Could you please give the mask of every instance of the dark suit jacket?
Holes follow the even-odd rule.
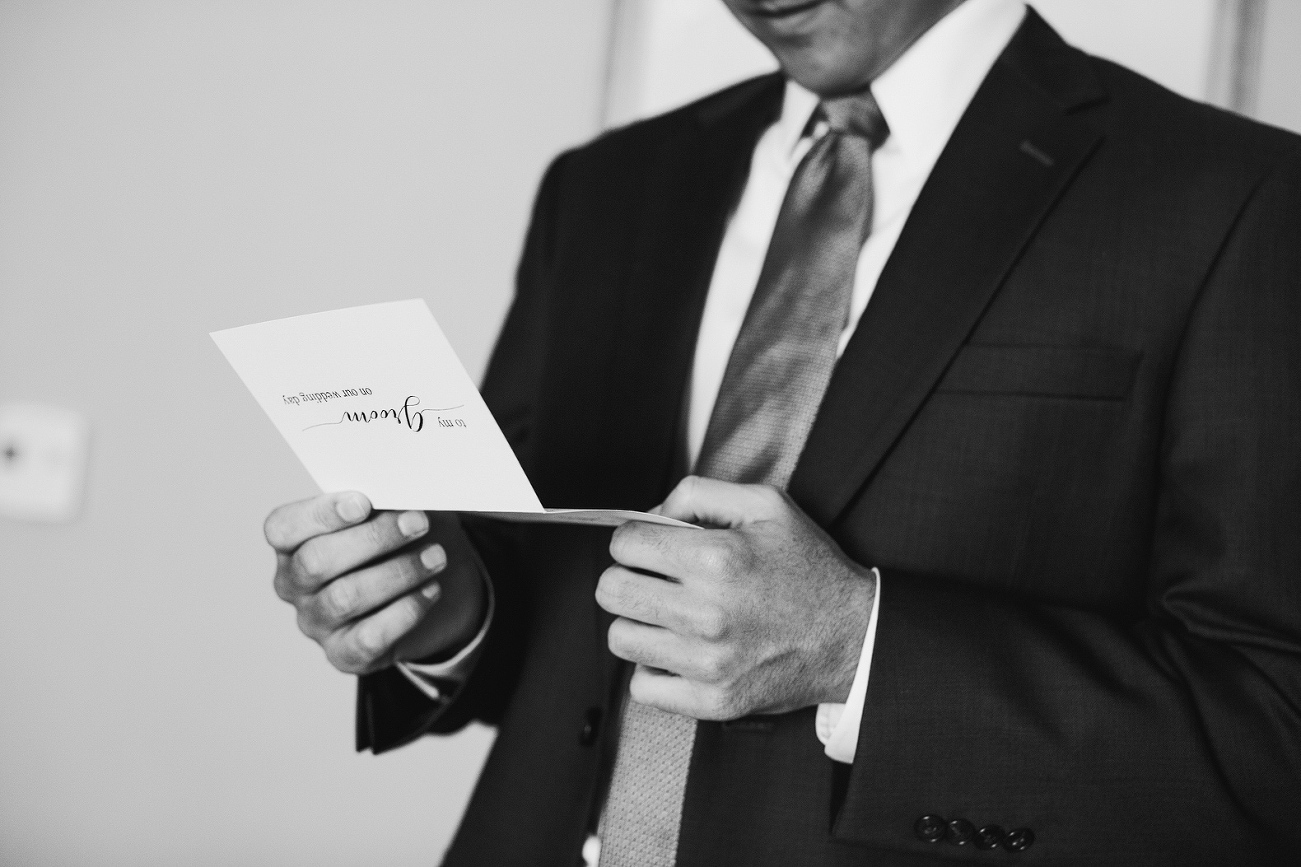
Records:
[[[854,766],[835,766],[814,735],[814,710],[700,726],[683,811],[681,865],[916,864],[947,860],[1063,864],[1285,864],[1301,851],[1301,159],[1298,138],[1180,98],[1121,68],[1070,49],[1032,12],[975,97],[925,186],[832,381],[789,493],[858,562],[881,567],[884,579],[875,657]],[[781,80],[768,76],[603,137],[556,160],[541,186],[512,307],[483,390],[547,505],[649,508],[674,484],[684,390],[713,261],[757,136],[779,111]],[[479,718],[500,730],[446,864],[576,864],[610,752],[622,671],[605,646],[608,619],[592,600],[607,554],[608,531],[472,525],[500,601],[479,669],[453,702],[435,707],[391,670],[361,680],[358,743],[378,751]],[[1018,855],[918,840],[913,823],[925,814],[1034,830],[1035,845]]]

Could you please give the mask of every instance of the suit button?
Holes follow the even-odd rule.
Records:
[[[1002,844],[1005,849],[1010,852],[1020,852],[1029,848],[1035,842],[1035,836],[1032,830],[1028,828],[1020,828],[1008,831],[1003,840]]]
[[[934,815],[926,815],[921,817],[915,822],[914,830],[918,839],[927,843],[936,843],[944,838],[947,826],[945,821],[942,817]]]
[[[1002,843],[1005,835],[1003,829],[997,825],[989,825],[982,828],[977,831],[974,842],[978,849],[987,850],[995,848]]]
[[[599,734],[599,729],[602,713],[600,708],[589,708],[585,713],[579,736],[579,743],[584,746],[590,746],[595,743]]]
[[[947,822],[945,837],[946,842],[960,846],[971,844],[976,837],[976,828],[972,823],[964,819],[960,818]]]

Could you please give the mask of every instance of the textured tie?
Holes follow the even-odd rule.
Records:
[[[889,133],[870,91],[859,94],[822,101],[814,120],[826,122],[826,129],[796,168],[783,201],[753,298],[732,351],[704,439],[695,473],[722,480],[786,486],[811,428],[835,364],[839,339],[846,324],[858,258],[872,223],[871,153]],[[630,701],[626,703],[610,789],[602,821],[600,867],[671,867],[675,864],[683,800],[697,721]]]

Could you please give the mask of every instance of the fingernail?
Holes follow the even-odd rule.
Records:
[[[366,514],[366,505],[360,498],[354,496],[341,499],[336,504],[336,513],[344,520],[351,523],[361,520]]]
[[[445,551],[441,545],[435,544],[424,550],[420,556],[421,563],[429,570],[434,572],[439,571],[446,565],[446,555]]]
[[[441,587],[439,583],[435,581],[428,584],[421,588],[420,592],[422,596],[431,601],[437,599],[441,594]]]
[[[401,513],[398,519],[397,524],[400,531],[406,537],[414,537],[423,533],[428,529],[428,520],[423,512],[415,511]]]

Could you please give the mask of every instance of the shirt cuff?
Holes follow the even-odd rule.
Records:
[[[395,666],[412,684],[431,700],[442,701],[466,681],[476,662],[494,616],[495,608],[495,595],[491,581],[484,576],[487,595],[487,608],[481,628],[469,643],[448,660],[435,663],[422,663],[407,661],[396,661]]]
[[[863,713],[877,626],[882,583],[879,571],[874,567],[872,571],[876,579],[876,588],[859,662],[847,701],[843,703],[824,703],[819,705],[816,717],[816,734],[825,747],[825,754],[834,761],[851,764],[855,757],[861,720]]]

